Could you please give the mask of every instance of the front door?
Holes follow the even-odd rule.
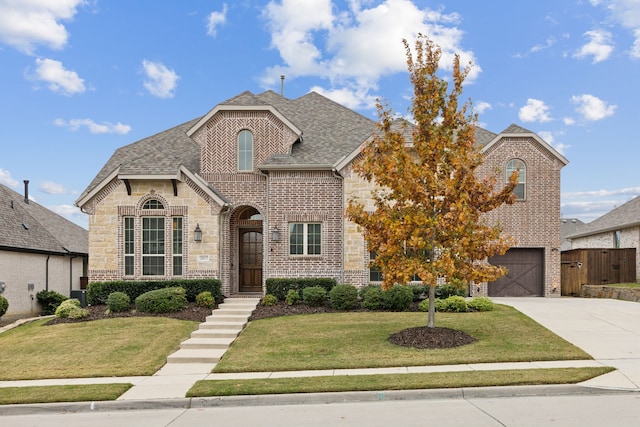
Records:
[[[262,293],[262,274],[263,252],[263,235],[261,229],[239,229],[239,236],[240,241],[239,250],[239,292],[253,292]]]

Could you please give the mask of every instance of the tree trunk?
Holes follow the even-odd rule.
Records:
[[[434,328],[435,326],[435,292],[436,286],[432,285],[429,288],[429,301],[428,320],[427,327],[430,328]]]

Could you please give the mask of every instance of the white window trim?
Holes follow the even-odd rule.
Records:
[[[323,229],[322,222],[289,222],[288,232],[289,256],[292,257],[322,257],[323,251],[323,244],[324,240],[323,235]],[[303,225],[303,254],[291,254],[291,225],[299,224]],[[309,254],[308,251],[309,246],[308,237],[308,225],[320,225],[320,254]]]

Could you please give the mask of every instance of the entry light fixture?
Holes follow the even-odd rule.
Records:
[[[280,232],[277,226],[276,225],[272,232],[272,241],[276,242],[279,241],[280,237]]]
[[[202,231],[199,226],[199,224],[197,224],[195,229],[194,232],[194,241],[199,242],[203,241],[202,240]]]

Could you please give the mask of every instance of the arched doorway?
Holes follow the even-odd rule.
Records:
[[[262,216],[254,207],[248,207],[239,213],[238,222],[238,291],[241,293],[262,293],[263,259],[263,239]]]

